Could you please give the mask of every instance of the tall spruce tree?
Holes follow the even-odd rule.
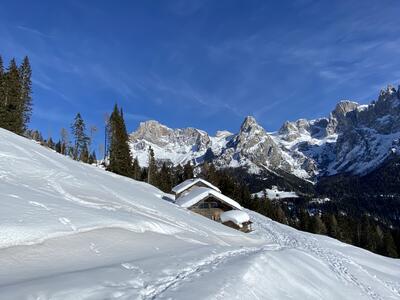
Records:
[[[109,143],[110,141],[109,150],[109,165],[107,166],[107,170],[124,176],[133,177],[132,166],[132,158],[128,142],[129,142],[129,138],[127,133],[122,111],[123,110],[119,110],[117,104],[115,104],[114,109],[109,119],[108,125],[109,129]]]
[[[176,166],[174,172],[173,184],[176,185],[184,181],[183,178],[183,168],[180,164]]]
[[[383,236],[383,240],[384,248],[383,254],[388,256],[390,257],[394,257],[394,258],[398,257],[398,253],[397,252],[395,243],[392,235],[390,231],[386,231]]]
[[[141,178],[142,171],[137,157],[134,158],[136,159],[134,159],[132,167],[133,171],[132,170],[133,174],[133,178],[136,180],[140,180]]]
[[[55,149],[55,144],[51,137],[49,137],[46,142],[46,146],[51,149]]]
[[[90,157],[88,145],[89,144],[85,143],[82,148],[79,155],[79,160],[86,163],[89,163],[90,159]]]
[[[23,109],[23,104],[21,101],[21,84],[19,71],[16,63],[15,59],[12,59],[6,73],[4,75],[4,91],[3,108],[0,112],[0,119],[2,123],[1,126],[8,130],[12,131],[18,134],[22,134],[24,132]]]
[[[22,111],[23,125],[23,130],[25,131],[30,120],[32,112],[32,99],[31,95],[32,91],[32,85],[31,78],[32,72],[29,60],[30,59],[26,56],[23,61],[19,69],[20,79],[20,89],[21,87],[20,95],[20,99],[22,107],[21,106]]]
[[[86,133],[86,126],[84,121],[80,113],[77,113],[77,114],[71,127],[72,134],[74,137],[73,160],[74,159],[76,160],[87,157],[85,155],[87,151],[87,147],[89,138],[88,137]]]
[[[157,166],[153,149],[152,149],[150,145],[148,152],[148,168],[147,175],[148,177],[147,182],[150,184],[157,186],[158,182]]]
[[[4,119],[3,119],[5,115],[5,75],[2,57],[0,55],[0,127],[4,127]]]
[[[6,72],[4,71],[3,62],[0,56],[0,126],[21,135],[27,132],[27,124],[29,123],[32,109],[31,86],[31,70],[28,58],[26,56],[20,67],[17,66],[15,59],[12,59]]]
[[[165,162],[164,162],[160,170],[159,177],[159,188],[163,191],[168,193],[171,192],[172,186],[172,177],[170,168],[169,168]]]
[[[193,168],[189,160],[184,166],[184,180],[190,179],[194,177]]]

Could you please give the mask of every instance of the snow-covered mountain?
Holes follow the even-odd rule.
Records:
[[[77,162],[0,128],[0,299],[7,299],[389,299],[400,299],[400,261],[380,256],[327,237],[301,232],[249,211],[255,230],[249,234],[245,234],[193,213],[163,199],[165,195],[159,190],[147,184],[113,174],[98,168]]]
[[[253,117],[246,117],[237,134],[224,131],[218,132],[215,137],[210,136],[205,132],[194,128],[178,129],[171,129],[155,121],[149,121],[141,123],[138,129],[130,135],[133,155],[138,157],[142,165],[147,165],[147,152],[149,145],[153,148],[158,159],[168,160],[174,165],[183,164],[189,161],[199,164],[206,160],[213,160],[218,167],[248,167],[250,172],[258,172],[263,169],[274,170],[282,170],[303,178],[313,178],[324,175],[332,175],[340,173],[364,174],[376,168],[391,155],[400,153],[400,90],[390,86],[380,92],[379,99],[368,105],[363,105],[350,101],[340,101],[328,117],[314,120],[301,119],[294,122],[285,122],[278,132],[269,133],[257,123]]]
[[[141,165],[147,165],[148,161],[148,149],[150,145],[153,149],[158,160],[166,160],[171,162],[175,165],[179,164],[183,164],[189,161],[201,162],[202,158],[206,153],[208,149],[218,152],[226,145],[232,135],[230,132],[224,131],[218,132],[216,137],[211,137],[204,131],[193,128],[177,129],[172,129],[155,121],[150,121],[142,122],[137,130],[130,135],[131,141],[131,148],[134,156],[137,156]]]
[[[299,162],[303,160],[307,163],[303,166],[308,173],[313,172],[325,175],[333,175],[339,173],[364,174],[373,170],[389,157],[394,154],[400,154],[400,91],[390,86],[380,93],[378,100],[373,102],[369,105],[362,105],[349,101],[340,101],[328,117],[310,121],[304,120],[299,120],[295,122],[286,122],[275,136],[275,140],[282,148],[288,154]]]
[[[131,149],[134,157],[138,157],[139,162],[142,166],[146,166],[148,162],[148,151],[149,147],[153,148],[156,158],[162,161],[168,161],[175,165],[180,164],[184,164],[189,161],[200,164],[207,160],[212,160],[219,167],[246,167],[253,172],[257,172],[261,169],[266,168],[275,169],[280,168],[287,171],[293,170],[292,166],[283,158],[283,153],[270,134],[267,133],[256,121],[252,116],[246,117],[237,134],[233,134],[227,131],[218,131],[215,136],[211,136],[204,131],[193,128],[177,129],[172,129],[153,120],[140,123],[139,128],[130,135],[131,143]]]

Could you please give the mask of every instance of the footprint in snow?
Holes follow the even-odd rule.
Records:
[[[74,231],[76,231],[76,228],[71,222],[68,218],[62,217],[60,218],[59,219],[60,223],[62,223],[64,225],[68,226]]]
[[[29,201],[29,204],[33,206],[39,207],[48,211],[50,211],[50,209],[45,205],[41,203],[33,201]]]
[[[140,268],[139,267],[134,265],[130,263],[122,263],[121,266],[126,269],[129,270],[137,271],[138,273],[143,274],[144,274],[144,271]]]
[[[90,250],[96,254],[100,254],[100,250],[98,248],[95,243],[90,243]]]

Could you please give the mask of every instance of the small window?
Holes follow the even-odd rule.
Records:
[[[208,203],[201,203],[199,206],[200,209],[208,209],[209,208]]]

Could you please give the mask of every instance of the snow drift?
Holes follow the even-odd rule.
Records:
[[[382,257],[326,237],[300,232],[249,211],[255,231],[250,234],[245,234],[192,213],[163,199],[164,194],[150,185],[125,178],[85,164],[79,163],[0,128],[0,299],[222,299],[400,299],[400,260]]]

